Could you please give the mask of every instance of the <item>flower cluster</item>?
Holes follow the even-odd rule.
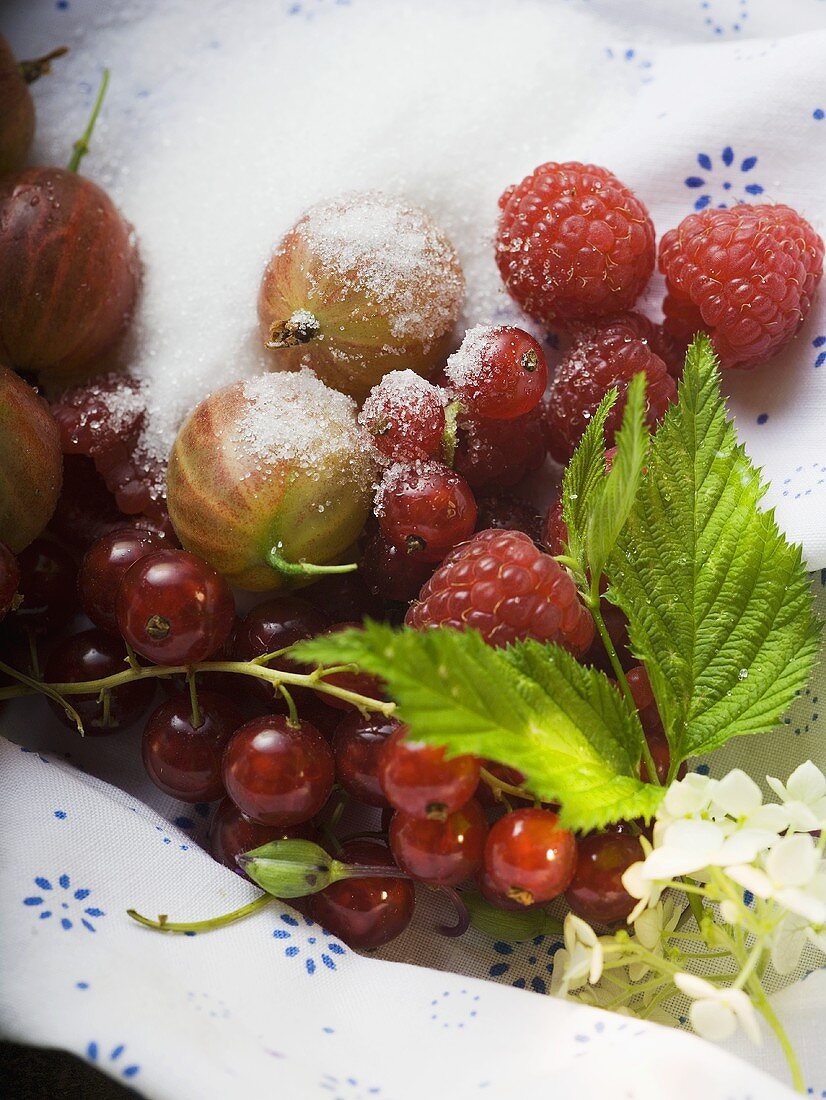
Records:
[[[798,965],[807,942],[826,954],[826,776],[809,761],[796,769],[785,784],[772,776],[766,779],[779,801],[765,804],[759,786],[739,769],[718,780],[694,773],[670,786],[657,814],[652,841],[641,837],[645,858],[627,869],[622,884],[637,903],[627,920],[634,930],[599,936],[588,924],[572,914],[565,921],[564,948],[557,953],[552,986],[554,993],[650,1018],[679,1011],[679,996],[690,998],[689,1020],[697,1033],[712,1039],[725,1039],[739,1027],[755,1042],[760,1042],[759,1011],[782,1041],[792,1063],[794,1058],[762,985],[769,964],[778,975],[789,975]]]

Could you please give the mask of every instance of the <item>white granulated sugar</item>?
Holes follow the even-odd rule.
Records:
[[[127,353],[130,366],[143,383],[149,410],[144,442],[150,453],[165,458],[181,419],[207,392],[265,369],[268,361],[257,325],[256,300],[263,268],[285,232],[312,206],[356,190],[398,195],[424,209],[455,246],[466,277],[465,324],[495,323],[516,318],[495,268],[492,245],[501,191],[547,159],[590,159],[594,142],[626,112],[634,90],[604,62],[605,34],[584,5],[517,0],[507,5],[466,0],[354,0],[346,5],[324,0],[108,0],[75,0],[60,14],[70,52],[34,90],[39,115],[34,161],[66,164],[72,140],[84,127],[104,63],[112,69],[110,91],[82,171],[107,189],[137,232],[146,275]],[[43,40],[25,4],[12,5],[4,29],[19,56],[37,56],[56,42]],[[367,242],[368,223],[344,219],[331,228],[354,249]],[[392,265],[418,243],[412,224],[381,262]]]
[[[399,340],[417,340],[425,343],[449,330],[461,304],[464,293],[464,281],[456,267],[456,255],[452,245],[424,211],[396,197],[374,191],[364,194],[355,194],[314,206],[302,221],[300,235],[320,262],[326,277],[337,276],[357,288],[377,306],[386,306],[392,336]]]
[[[239,452],[262,466],[279,461],[295,463],[311,474],[328,459],[345,457],[365,472],[370,464],[356,422],[356,407],[352,399],[328,387],[306,368],[296,373],[260,374],[249,379],[243,385],[243,402],[239,416],[232,426],[232,442]]]
[[[458,350],[448,358],[445,370],[446,377],[457,387],[465,388],[483,386],[490,377],[490,361],[488,354],[493,343],[494,329],[489,326],[477,325],[467,331]]]
[[[400,371],[392,371],[386,374],[366,399],[359,416],[360,423],[366,425],[386,415],[393,410],[403,408],[411,412],[416,416],[425,416],[432,408],[435,397],[441,405],[445,404],[446,396],[443,391],[410,369]]]

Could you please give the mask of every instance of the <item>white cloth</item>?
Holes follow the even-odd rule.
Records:
[[[0,741],[0,810],[3,872],[0,896],[0,1028],[10,1038],[67,1048],[157,1100],[201,1100],[257,1094],[304,1098],[512,1097],[531,1089],[544,1096],[728,1099],[786,1097],[784,1065],[769,1037],[762,1049],[730,1044],[750,1065],[688,1035],[531,995],[546,991],[553,941],[509,947],[471,933],[458,942],[433,935],[434,902],[423,904],[413,928],[381,954],[394,963],[359,957],[278,903],[241,925],[190,939],[152,934],[126,920],[126,908],[198,919],[231,908],[252,896],[253,889],[200,851],[209,810],[177,804],[154,789],[143,774],[137,742],[132,733],[82,742],[56,727],[39,702],[3,711],[0,729],[35,752]],[[821,74],[826,50],[826,2],[819,0],[629,0],[511,0],[522,11],[578,9],[592,23],[594,40],[604,44],[606,73],[621,67],[632,94],[623,124],[569,135],[562,152],[537,138],[517,164],[501,164],[503,182],[544,159],[573,155],[607,165],[646,199],[660,233],[676,224],[706,194],[711,204],[755,197],[798,206],[822,233],[825,226],[826,96]],[[764,370],[727,379],[741,436],[773,482],[770,499],[789,534],[802,541],[812,569],[826,567],[826,465],[822,426],[826,412],[826,293],[822,293],[790,351]],[[816,686],[798,700],[782,733],[733,745],[713,758],[715,772],[741,763],[758,779],[768,772],[784,777],[806,756],[826,767]],[[826,1055],[819,1037],[826,982],[819,971],[778,997],[814,1096],[826,1095]],[[58,41],[80,42],[93,0],[46,1],[9,11],[9,32],[22,55],[35,54]],[[351,16],[332,0],[284,1],[279,56],[288,54],[293,27],[311,17],[315,36]],[[146,89],[132,77],[114,84],[107,110],[126,125]],[[518,63],[518,41],[503,43],[502,65]],[[433,4],[433,36],[454,5]],[[646,301],[653,316],[661,289],[656,279]],[[66,142],[55,107],[46,123]],[[163,95],[174,94],[174,73],[164,72]],[[192,28],[199,27],[198,5],[175,0],[193,11]],[[372,0],[351,0],[353,17]],[[553,41],[547,42],[547,66],[554,66]],[[331,94],[318,73],[317,95]],[[352,159],[363,152],[354,131]],[[549,118],[567,105],[546,104]],[[479,4],[476,30],[489,10]]]

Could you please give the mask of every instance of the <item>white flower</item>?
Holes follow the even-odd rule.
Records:
[[[770,834],[783,832],[788,826],[788,814],[782,807],[776,804],[763,805],[762,794],[757,784],[740,769],[734,769],[718,782],[712,792],[711,805],[712,814],[720,825],[720,815],[733,819],[740,829],[755,830],[765,830]]]
[[[777,973],[783,975],[789,974],[798,966],[807,938],[808,921],[793,913],[787,913],[772,932],[770,940],[772,965]]]
[[[593,929],[583,920],[570,912],[565,919],[563,928],[564,948],[555,954],[552,977],[551,992],[559,996],[566,996],[570,990],[579,988],[587,981],[594,985],[601,978],[604,962],[604,954],[602,944]]]
[[[697,816],[708,810],[717,781],[699,773],[689,773],[684,779],[671,784],[668,789],[657,813],[658,824],[665,826],[683,818]]]
[[[792,829],[799,832],[809,832],[817,829],[826,824],[826,777],[810,760],[799,766],[789,778],[785,787],[779,779],[767,776],[767,783],[782,801]]]
[[[649,951],[658,956],[662,956],[664,949],[664,938],[676,927],[683,910],[673,897],[667,897],[662,902],[642,912],[634,922],[634,932],[636,940]],[[651,969],[646,962],[633,962],[628,967],[629,978],[633,981],[638,981]]]
[[[784,838],[774,845],[763,860],[764,870],[746,863],[727,867],[728,876],[759,898],[771,898],[788,910],[815,924],[826,923],[826,900],[821,896],[822,884],[815,881],[820,864],[820,855],[812,838],[806,834],[797,834]]]
[[[664,889],[643,876],[645,860],[630,865],[623,874],[621,880],[624,887],[631,897],[638,899],[638,903],[626,919],[629,924],[634,923],[645,909],[657,905]],[[653,849],[647,837],[641,836],[639,840],[646,857],[650,856]]]
[[[684,819],[673,823],[664,830],[659,844],[647,859],[640,873],[645,880],[660,881],[699,871],[710,866],[722,866],[751,862],[757,855],[777,840],[776,834],[767,830],[744,828],[729,832],[716,822],[698,819]]]
[[[745,991],[729,988],[717,988],[709,982],[695,975],[679,972],[674,979],[675,985],[693,1001],[690,1010],[690,1020],[695,1031],[704,1038],[719,1041],[727,1039],[741,1026],[752,1041],[757,1045],[762,1041],[756,1011]]]

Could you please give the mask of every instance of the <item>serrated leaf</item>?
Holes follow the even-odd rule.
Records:
[[[650,816],[662,796],[661,789],[641,782],[636,773],[639,755],[634,749],[642,736],[637,717],[602,672],[579,664],[559,647],[524,641],[502,651],[488,647],[477,633],[440,628],[422,632],[368,622],[363,630],[349,630],[299,643],[292,651],[298,661],[326,664],[351,662],[383,678],[414,738],[446,746],[450,755],[468,753],[508,764],[525,774],[525,786],[542,800],[562,803],[562,820],[570,828],[590,830],[624,817]]]
[[[462,899],[468,911],[471,925],[492,939],[508,942],[525,942],[542,935],[562,935],[562,922],[540,908],[517,910],[503,910],[490,905],[480,894],[474,891],[462,892]]]
[[[583,551],[586,525],[589,513],[592,494],[601,483],[605,474],[605,423],[610,412],[618,399],[618,390],[614,387],[606,393],[593,415],[563,475],[562,486],[562,500],[563,518],[568,531],[568,552],[577,565],[578,579],[584,582],[586,565]]]
[[[587,561],[592,577],[599,577],[633,506],[640,482],[649,442],[649,434],[645,418],[645,399],[646,375],[640,371],[631,381],[627,390],[627,396],[622,425],[615,438],[616,450],[610,470],[593,489],[587,518],[585,544]]]
[[[807,681],[818,652],[820,634],[799,547],[786,543],[771,512],[758,508],[766,488],[738,440],[719,391],[719,369],[708,337],[698,337],[689,350],[676,404],[669,409],[653,440],[637,499],[606,570],[612,585],[607,596],[627,614],[632,650],[645,663],[672,748],[678,758],[715,749],[734,736],[770,730]]]

